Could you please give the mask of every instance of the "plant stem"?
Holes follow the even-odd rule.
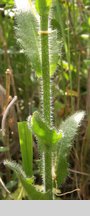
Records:
[[[51,125],[50,118],[50,80],[49,63],[49,47],[48,38],[48,34],[43,34],[42,32],[41,37],[41,41],[42,57],[42,71],[43,87],[43,113],[44,119],[49,126]],[[48,146],[46,146],[45,151],[44,158],[45,162],[45,191],[51,190],[52,192],[52,173],[51,175],[52,169],[52,160],[51,145],[48,149]],[[44,32],[48,31],[48,15],[45,15],[41,16],[41,31]]]
[[[45,121],[49,124],[47,125],[50,125],[50,81],[49,66],[49,53],[48,48],[49,50],[48,43],[48,34],[41,34],[41,38],[42,52],[42,70],[43,86],[43,103],[44,111],[43,115],[44,113],[44,117]],[[41,30],[44,31],[48,31],[48,17],[44,16],[46,17],[41,17]]]
[[[68,41],[67,40],[68,44],[68,60],[69,74],[70,83],[71,97],[71,110],[72,114],[74,110],[73,98],[72,93],[73,88],[72,85],[72,73],[70,67],[71,58],[70,47],[70,28],[68,23],[67,39]],[[69,10],[69,6],[68,4],[67,11],[67,20],[70,20],[70,14],[69,16],[70,12]]]

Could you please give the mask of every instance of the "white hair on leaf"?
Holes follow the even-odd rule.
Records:
[[[18,12],[27,12],[32,11],[32,12],[35,16],[37,18],[38,22],[40,22],[40,18],[33,3],[31,0],[14,0],[16,7]]]
[[[22,12],[26,11],[29,11],[31,7],[29,0],[22,0],[24,1],[20,0],[14,0],[15,2],[16,7],[18,10],[19,11],[24,11]]]
[[[79,112],[77,112],[74,114],[74,118],[75,122],[79,124],[84,117],[85,116],[85,112],[83,111]]]

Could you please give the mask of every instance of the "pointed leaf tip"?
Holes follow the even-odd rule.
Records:
[[[16,7],[18,11],[29,11],[30,9],[30,4],[29,0],[23,0],[25,1],[19,0],[14,0]]]
[[[76,134],[77,134],[78,128],[85,115],[85,112],[83,111],[79,112],[77,112],[69,117],[61,124],[61,128],[64,133],[64,135],[62,139],[61,138],[60,142],[57,148],[58,155],[57,153],[56,169],[57,185],[59,186],[63,183],[64,183],[65,180],[68,174],[68,156],[70,152],[73,142],[73,140]]]
[[[75,122],[79,124],[83,119],[85,115],[85,111],[80,111],[82,112],[77,112],[74,114],[74,118]]]

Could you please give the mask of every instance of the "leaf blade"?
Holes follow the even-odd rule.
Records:
[[[32,186],[33,181],[32,178],[27,178],[24,172],[20,166],[20,164],[19,166],[16,162],[12,161],[5,160],[4,163],[4,165],[11,169],[12,170],[16,173],[21,182],[23,187],[25,190],[27,194],[29,199],[32,200],[50,200],[51,196],[51,193],[49,191],[46,193],[44,193],[37,191],[35,187],[34,186],[33,184]]]
[[[46,123],[46,122],[43,121],[40,116],[38,112],[34,112],[34,113],[31,119],[31,127],[32,131],[36,136],[39,142],[38,142],[41,147],[41,149],[44,149],[46,145],[47,146],[50,147],[50,145],[53,150],[56,144],[62,137],[63,136],[62,131],[58,131],[58,133],[55,128],[49,128]]]
[[[64,135],[61,140],[59,144],[58,143],[57,152],[58,152],[56,164],[56,169],[55,167],[56,171],[55,170],[56,174],[56,177],[58,186],[60,186],[65,180],[67,176],[68,172],[68,164],[67,159],[71,149],[73,142],[72,142],[74,138],[77,133],[78,128],[80,125],[80,124],[84,117],[85,113],[83,110],[82,112],[78,112],[69,117],[61,124],[61,128],[64,133]]]
[[[23,11],[25,12],[21,12],[17,13],[16,18],[17,25],[16,30],[16,35],[19,43],[22,48],[23,48],[24,52],[32,64],[33,69],[36,71],[37,76],[41,76],[41,58],[40,41],[40,37],[38,33],[39,29],[39,23],[37,19],[33,13],[32,11]]]
[[[20,142],[20,147],[21,151],[22,159],[23,168],[27,176],[31,177],[33,173],[33,167],[32,169],[33,163],[33,147],[32,134],[29,128],[28,127],[27,122],[19,122],[18,125],[19,136]]]

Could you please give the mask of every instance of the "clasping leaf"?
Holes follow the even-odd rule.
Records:
[[[16,173],[21,182],[23,187],[25,190],[27,194],[29,199],[32,200],[50,200],[51,196],[51,192],[49,191],[46,193],[41,192],[36,190],[35,186],[33,184],[33,178],[27,178],[26,174],[24,172],[20,166],[20,164],[19,166],[16,162],[12,161],[5,160],[4,163],[4,165],[8,167]]]
[[[40,116],[38,112],[34,112],[34,113],[31,120],[31,127],[33,132],[36,136],[40,143],[42,143],[42,145],[47,145],[51,146],[56,144],[62,137],[62,131],[57,132],[55,128],[49,128],[46,123],[46,122],[43,121]]]

